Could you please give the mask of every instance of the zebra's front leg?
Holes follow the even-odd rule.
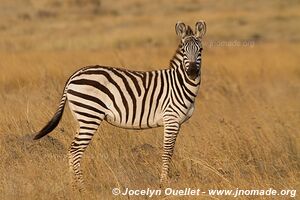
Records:
[[[162,165],[162,169],[161,173],[160,182],[161,184],[165,183],[168,180],[169,176],[168,178],[170,164],[174,149],[176,140],[180,127],[179,123],[176,121],[168,120],[164,125],[164,137],[163,146]]]
[[[80,127],[79,131],[76,135],[69,149],[69,155],[68,153],[69,159],[69,164],[71,172],[73,176],[72,181],[72,185],[74,189],[79,189],[79,191],[83,191],[84,189],[84,182],[83,175],[81,167],[81,159],[85,150],[89,144],[96,129],[85,127]]]

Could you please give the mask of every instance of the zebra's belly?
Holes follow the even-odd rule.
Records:
[[[109,115],[107,115],[105,119],[108,123],[114,126],[122,128],[131,129],[145,129],[158,127],[163,125],[163,120],[164,119],[160,118],[154,121],[144,121],[131,123],[129,122],[125,123],[125,122],[120,123],[119,121],[115,120],[115,118],[113,116]]]

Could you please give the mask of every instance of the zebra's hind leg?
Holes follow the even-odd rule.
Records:
[[[163,147],[162,164],[162,168],[160,180],[161,185],[163,185],[168,179],[169,169],[171,160],[174,150],[176,140],[180,127],[179,123],[175,120],[171,119],[165,119],[164,126],[164,136]]]
[[[72,183],[74,189],[79,189],[79,191],[83,191],[84,189],[84,183],[83,175],[81,167],[81,159],[85,150],[89,144],[93,136],[100,124],[100,122],[103,120],[99,119],[98,121],[89,121],[78,119],[80,125],[79,130],[76,135],[69,149],[69,165],[73,176]]]

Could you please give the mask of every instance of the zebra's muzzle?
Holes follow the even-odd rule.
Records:
[[[200,65],[198,65],[194,62],[191,62],[188,67],[186,72],[190,79],[195,80],[200,74]]]

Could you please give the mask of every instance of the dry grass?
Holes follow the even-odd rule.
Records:
[[[152,3],[140,3],[134,0],[124,2],[118,1],[113,5],[101,0],[100,8],[95,9],[93,2],[81,11],[73,1],[62,4],[57,1],[28,1],[32,4],[14,3],[3,1],[0,24],[0,70],[0,114],[0,199],[81,199],[80,195],[70,189],[70,175],[68,170],[67,151],[76,130],[76,125],[68,109],[64,112],[63,120],[53,133],[37,142],[32,141],[32,133],[36,132],[50,119],[58,104],[65,80],[79,67],[94,64],[126,66],[132,69],[158,69],[166,67],[176,47],[176,39],[174,31],[174,23],[179,18],[191,24],[200,18],[208,21],[208,32],[203,60],[203,81],[193,117],[183,126],[177,142],[171,172],[171,187],[176,188],[190,187],[203,189],[267,189],[271,187],[277,189],[299,189],[299,177],[300,71],[300,57],[299,28],[296,24],[300,17],[298,12],[300,5],[293,1],[276,1],[256,2],[250,1],[242,5],[233,0],[222,4],[211,1],[201,1],[200,4],[192,0],[187,5],[178,0],[171,4],[163,0],[159,6]],[[144,188],[159,188],[160,157],[162,146],[162,128],[140,131],[123,130],[103,123],[84,156],[83,165],[87,188],[86,199],[112,199],[111,189],[115,187]],[[211,41],[229,41],[232,40],[247,40],[256,42],[253,47],[209,46]],[[237,199],[249,199],[244,196]],[[206,200],[212,197],[201,197]]]

